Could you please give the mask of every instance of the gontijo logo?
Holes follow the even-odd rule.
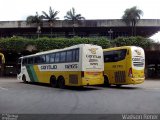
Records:
[[[141,51],[137,49],[134,51],[139,55],[141,55]]]
[[[88,50],[93,54],[96,54],[96,52],[98,48],[92,48]]]

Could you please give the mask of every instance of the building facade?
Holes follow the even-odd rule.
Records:
[[[127,26],[121,19],[112,19],[108,20],[87,20],[79,21],[73,24],[72,21],[58,20],[55,21],[51,27],[47,21],[44,21],[42,25],[40,27],[36,24],[27,24],[26,21],[0,21],[0,38],[4,37],[21,36],[31,38],[44,37],[42,36],[53,37],[71,37],[75,36],[84,37],[92,37],[103,36],[108,38],[109,39],[113,39],[117,37],[124,36],[130,36],[132,35],[131,26]],[[152,47],[145,50],[146,56],[146,67],[147,77],[151,77],[160,78],[160,57],[156,57],[160,55],[160,50],[159,46],[155,47],[156,46],[152,46]],[[137,36],[149,37],[156,33],[156,32],[160,31],[160,19],[141,19],[136,26],[136,32],[135,30]],[[9,75],[16,75],[17,71],[16,72],[17,67],[15,63],[17,63],[18,57],[22,56],[22,54],[25,55],[33,53],[31,52],[25,52],[20,54],[9,51],[2,51],[5,55],[6,59],[6,63],[4,71],[4,75],[8,76]]]

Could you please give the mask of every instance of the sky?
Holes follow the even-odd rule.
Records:
[[[46,11],[47,13],[49,10],[50,5],[54,10],[59,11],[58,17],[63,20],[66,13],[68,11],[73,7],[75,8],[77,14],[81,13],[80,14],[87,19],[121,19],[121,18],[124,13],[125,9],[130,8],[134,6],[137,6],[137,8],[142,10],[144,14],[141,18],[144,19],[160,19],[160,0],[0,0],[0,21],[9,21],[22,20],[26,20],[26,17],[30,15],[35,15],[36,11],[37,12],[42,15],[42,11]],[[152,37],[152,38],[160,41],[160,31],[158,34]]]

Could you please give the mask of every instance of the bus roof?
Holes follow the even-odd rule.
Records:
[[[125,49],[135,47],[140,47],[138,46],[121,46],[119,47],[115,47],[103,49],[103,51],[107,51],[120,49]]]
[[[98,45],[88,44],[80,44],[76,45],[68,47],[61,49],[57,49],[45,51],[40,52],[30,55],[28,55],[20,57],[20,59],[23,58],[36,56],[40,55],[47,54],[55,52],[60,52],[61,51],[73,49],[78,48],[80,48],[87,45],[88,46],[89,45],[93,46],[97,46]]]

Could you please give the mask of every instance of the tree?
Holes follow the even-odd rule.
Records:
[[[47,20],[49,24],[49,25],[51,28],[51,38],[52,36],[52,30],[53,24],[55,20],[59,19],[59,17],[55,17],[58,15],[59,11],[53,11],[55,10],[50,7],[49,10],[49,14],[48,14],[44,11],[42,11],[43,15],[42,14],[43,18],[43,19]]]
[[[80,21],[81,20],[85,20],[84,16],[83,18],[81,14],[76,14],[75,9],[73,8],[68,11],[67,12],[65,17],[64,15],[65,20],[71,20],[73,25],[73,37],[75,34],[74,27],[75,23]]]
[[[124,12],[124,15],[122,17],[122,21],[126,23],[126,25],[131,26],[132,30],[132,36],[135,36],[136,34],[136,25],[140,19],[143,14],[143,11],[139,9],[138,10],[136,6],[134,6],[134,7],[126,9]]]
[[[43,16],[38,14],[38,12],[35,13],[37,14],[33,16],[33,15],[28,16],[26,19],[27,24],[31,24],[35,23],[37,27],[37,31],[38,37],[39,39],[39,35],[41,32],[41,27],[43,20]]]
[[[26,19],[27,24],[37,23],[35,24],[40,25],[41,25],[43,20],[42,21],[43,16],[38,14],[38,12],[35,13],[37,14],[33,16],[33,15],[28,16]]]

